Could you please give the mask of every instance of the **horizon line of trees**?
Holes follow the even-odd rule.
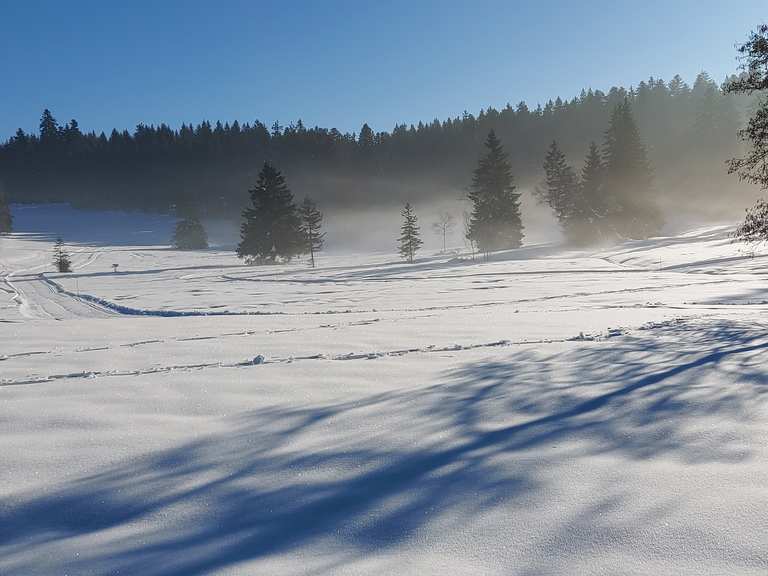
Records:
[[[66,201],[80,207],[136,209],[164,212],[179,204],[194,205],[204,215],[238,216],[247,200],[245,194],[265,160],[280,166],[300,196],[310,195],[328,208],[402,203],[405,199],[421,201],[464,191],[477,158],[491,129],[505,145],[509,164],[519,187],[534,186],[541,178],[541,160],[554,139],[565,158],[582,158],[591,141],[600,141],[616,107],[626,101],[631,108],[650,162],[655,168],[655,181],[662,200],[721,197],[723,188],[734,188],[722,169],[724,161],[740,154],[742,147],[736,135],[756,98],[725,91],[704,72],[690,86],[678,75],[668,82],[653,77],[628,90],[617,86],[606,92],[590,89],[569,100],[555,99],[533,109],[523,102],[499,110],[491,108],[441,121],[396,126],[392,131],[375,132],[365,123],[357,135],[319,127],[306,127],[300,120],[287,126],[232,122],[184,124],[179,128],[139,124],[134,131],[83,132],[75,119],[61,125],[49,110],[44,111],[37,135],[20,130],[0,146],[0,183],[4,183],[11,202]]]

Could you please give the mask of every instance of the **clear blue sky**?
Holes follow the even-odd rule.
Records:
[[[42,108],[49,107],[61,122],[76,117],[84,129],[133,128],[138,122],[178,124],[212,119],[287,123],[301,117],[305,123],[356,131],[365,120],[377,130],[390,129],[397,122],[426,121],[525,100],[534,105],[555,96],[572,97],[584,87],[602,88],[634,84],[651,75],[668,79],[678,72],[690,81],[703,68],[719,81],[736,67],[734,45],[768,17],[766,0],[582,0],[409,0],[226,1],[0,0],[0,140],[5,140],[18,127],[35,130]]]

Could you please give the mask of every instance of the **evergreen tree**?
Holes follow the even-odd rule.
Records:
[[[321,250],[323,246],[325,233],[321,231],[323,218],[323,214],[317,208],[316,204],[309,197],[305,197],[299,209],[299,216],[301,220],[301,230],[304,242],[304,251],[310,254],[311,268],[315,268],[315,253]]]
[[[360,131],[358,141],[361,148],[364,152],[369,152],[374,146],[374,132],[367,123],[364,123]]]
[[[597,144],[593,141],[590,145],[581,174],[580,189],[585,212],[585,219],[594,235],[604,237],[608,235],[606,228],[606,214],[607,208],[604,193],[604,168]]]
[[[626,98],[613,109],[605,136],[604,149],[605,179],[605,195],[607,207],[607,220],[620,236],[632,238],[645,238],[659,231],[661,224],[661,216],[652,196],[653,174],[633,116],[629,100]]]
[[[419,249],[423,243],[420,237],[420,231],[417,219],[410,203],[406,203],[401,213],[403,219],[403,223],[401,227],[401,234],[399,240],[399,252],[402,257],[408,260],[409,263],[413,263],[415,254]]]
[[[44,109],[39,125],[40,131],[40,138],[41,142],[46,143],[54,142],[58,139],[60,132],[58,124],[49,109]]]
[[[301,222],[291,193],[282,174],[270,162],[265,162],[259,174],[256,186],[249,191],[252,206],[243,212],[244,222],[241,227],[241,241],[237,248],[237,255],[250,263],[274,263],[278,257],[288,261],[303,251],[303,239],[301,231]]]
[[[539,189],[538,192],[552,209],[565,234],[572,240],[576,240],[575,235],[581,233],[579,224],[585,220],[585,210],[580,195],[578,178],[574,169],[567,164],[565,156],[558,146],[557,142],[553,141],[548,150],[544,162],[545,180],[543,189]]]
[[[486,154],[481,158],[473,176],[469,197],[473,205],[469,234],[476,243],[479,249],[487,255],[491,251],[504,249],[517,248],[522,244],[523,228],[520,211],[519,195],[514,184],[508,157],[494,131],[491,130],[485,142]]]
[[[13,231],[13,220],[9,205],[4,193],[0,188],[0,234],[7,234]]]
[[[207,234],[204,227],[198,217],[193,213],[187,215],[177,222],[173,237],[173,242],[175,247],[182,250],[196,250],[208,248],[208,241]]]
[[[63,273],[67,273],[71,272],[71,261],[69,256],[64,247],[63,239],[59,237],[56,241],[54,248],[53,264],[58,272]]]

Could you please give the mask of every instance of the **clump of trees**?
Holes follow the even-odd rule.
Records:
[[[602,155],[594,142],[590,143],[580,178],[568,163],[557,142],[553,141],[548,149],[543,165],[545,176],[544,184],[537,190],[540,198],[550,206],[568,240],[582,244],[602,239],[646,238],[660,231],[663,221],[656,203],[652,170],[628,101],[617,104],[612,114],[604,138]]]
[[[209,248],[207,233],[195,210],[191,208],[184,208],[180,210],[182,217],[176,224],[173,236],[173,244],[177,249],[186,250],[197,250]]]
[[[265,162],[259,174],[256,186],[249,191],[251,204],[243,213],[244,222],[241,227],[241,240],[237,248],[237,255],[250,264],[272,264],[278,261],[288,262],[295,257],[302,254],[309,254],[313,268],[315,253],[322,248],[324,235],[321,231],[322,221],[322,214],[311,199],[306,199],[299,210],[296,206],[293,195],[286,183],[284,176],[271,162]]]
[[[13,219],[9,204],[3,191],[0,188],[0,234],[7,234],[13,232]]]
[[[401,227],[401,234],[399,238],[399,254],[410,263],[413,263],[416,252],[419,250],[423,243],[420,236],[420,230],[417,218],[410,203],[406,203],[401,213],[403,220]]]
[[[508,156],[495,132],[491,129],[485,142],[486,152],[480,159],[474,174],[468,197],[472,206],[467,235],[487,257],[488,253],[497,250],[516,248],[521,245],[523,237],[523,228],[520,211],[519,194],[514,183]]]
[[[68,273],[72,271],[71,266],[71,260],[64,246],[63,238],[59,237],[55,242],[53,254],[53,264],[57,271],[61,273]]]

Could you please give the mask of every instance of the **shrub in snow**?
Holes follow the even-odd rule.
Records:
[[[176,225],[173,240],[175,247],[182,250],[191,250],[208,248],[207,234],[200,220],[193,216],[191,216],[179,221]]]

